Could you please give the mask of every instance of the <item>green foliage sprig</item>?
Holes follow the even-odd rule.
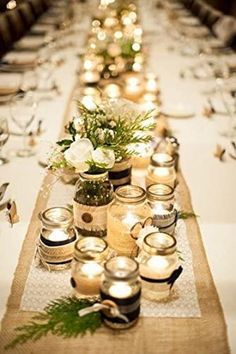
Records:
[[[181,210],[179,211],[178,212],[178,216],[177,214],[178,219],[186,219],[191,218],[195,217],[193,218],[200,217],[193,212],[190,212],[182,210]]]
[[[54,335],[61,336],[64,338],[77,337],[78,335],[83,336],[88,332],[93,333],[102,326],[102,320],[99,312],[94,312],[82,317],[78,316],[78,311],[89,306],[92,306],[96,301],[93,299],[79,299],[75,297],[64,297],[53,301],[45,308],[44,312],[36,314],[29,323],[15,329],[17,333],[16,337],[4,348],[7,349],[13,348],[17,345],[22,344],[30,340],[34,342],[50,333]]]

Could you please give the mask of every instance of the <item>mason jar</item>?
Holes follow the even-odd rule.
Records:
[[[72,286],[78,294],[88,296],[99,295],[99,291],[101,282],[101,277],[103,273],[104,269],[104,263],[107,258],[109,252],[107,242],[103,238],[99,237],[92,237],[85,237],[77,241],[75,245],[74,254],[74,258],[72,263],[71,272],[71,284]]]
[[[146,185],[147,187],[152,184],[159,183],[168,185],[173,188],[175,188],[176,182],[175,160],[171,155],[164,153],[154,153],[151,158],[150,161],[150,165],[149,163],[146,179]]]
[[[77,239],[77,235],[75,230],[73,226],[73,213],[69,209],[62,207],[52,207],[45,210],[39,214],[39,218],[41,221],[40,235],[39,239],[39,243],[37,251],[42,265],[49,270],[59,270],[64,269],[69,267],[73,257],[74,245]]]
[[[178,171],[179,165],[179,147],[180,145],[177,139],[173,136],[168,136],[159,143],[156,149],[156,152],[161,153],[166,153],[174,157],[175,161],[175,167],[176,171]]]
[[[147,189],[147,199],[152,211],[153,222],[151,223],[155,226],[158,227],[159,231],[167,233],[173,235],[174,233],[177,220],[177,211],[174,206],[174,189],[167,185],[163,184],[152,184]]]
[[[142,280],[143,296],[151,301],[160,300],[168,297],[173,286],[182,271],[182,267],[179,265],[178,256],[176,250],[176,240],[173,236],[166,233],[156,232],[147,235],[144,239],[141,252],[138,257],[140,272],[140,276]]]
[[[118,187],[131,184],[131,173],[132,169],[131,160],[132,159],[128,158],[115,163],[112,169],[108,172],[109,178],[113,186],[113,187],[115,191]]]
[[[108,179],[108,174],[106,171],[105,173],[97,174],[81,173],[76,185],[76,189],[73,204],[74,219],[74,223],[79,233],[84,236],[106,236],[107,230],[107,208],[109,204],[113,198],[113,188],[111,183]]]
[[[105,263],[103,280],[101,285],[100,296],[102,301],[109,300],[111,305],[117,307],[121,315],[126,317],[124,318],[118,317],[114,317],[107,311],[102,313],[105,324],[112,328],[119,329],[123,329],[131,327],[138,319],[140,311],[141,284],[139,276],[139,270],[138,263],[134,260],[127,257],[120,256],[112,258]]]
[[[117,188],[115,195],[115,199],[108,208],[107,239],[109,246],[116,251],[118,255],[130,256],[135,257],[138,249],[136,241],[138,233],[151,218],[152,213],[150,208],[146,201],[146,193],[144,189],[138,186],[132,185]]]

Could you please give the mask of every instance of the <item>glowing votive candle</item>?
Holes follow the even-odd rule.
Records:
[[[138,257],[140,268],[140,275],[142,280],[143,286],[143,296],[151,300],[159,300],[169,296],[170,290],[170,285],[169,281],[174,271],[178,269],[178,257],[176,251],[176,239],[172,236],[168,234],[159,232],[153,232],[146,236],[143,242],[142,249]],[[177,278],[172,282],[174,283]]]
[[[90,236],[79,240],[75,245],[74,260],[72,264],[72,273],[71,284],[78,294],[87,296],[92,295],[98,295],[101,282],[101,278],[104,269],[103,264],[105,260],[108,253],[107,244],[104,240],[99,237],[94,237]]]
[[[126,97],[134,100],[140,97],[140,96],[143,92],[143,86],[141,80],[138,76],[129,76],[131,77],[127,77],[125,84],[125,95]]]
[[[154,153],[151,158],[149,167],[148,168],[148,172],[146,178],[146,185],[148,186],[152,184],[159,183],[168,185],[173,188],[175,187],[176,179],[175,163],[175,159],[171,156],[165,153]]]
[[[106,85],[104,89],[104,92],[108,98],[115,99],[120,98],[121,94],[121,90],[119,85],[111,83],[111,84]]]

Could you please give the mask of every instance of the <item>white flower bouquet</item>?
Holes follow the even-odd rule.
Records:
[[[151,112],[144,113],[139,111],[135,105],[131,105],[129,102],[120,100],[114,101],[105,100],[98,106],[88,109],[80,102],[78,102],[78,116],[74,118],[66,127],[68,138],[59,141],[51,156],[49,164],[51,169],[70,169],[77,173],[83,172],[94,173],[100,173],[112,169],[113,165],[125,158],[131,157],[135,152],[132,148],[133,144],[140,143],[146,143],[150,141],[151,137],[147,132],[153,127],[153,123],[151,119]]]

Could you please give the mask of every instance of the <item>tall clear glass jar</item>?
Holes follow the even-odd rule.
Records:
[[[111,183],[108,179],[108,173],[95,174],[81,173],[76,185],[76,189],[73,206],[74,218],[74,222],[77,229],[81,235],[86,236],[106,236],[107,230],[107,210],[108,204],[112,201],[113,197],[113,188]]]
[[[107,242],[103,238],[97,237],[85,237],[77,241],[75,245],[74,255],[74,259],[72,263],[71,272],[71,284],[72,286],[78,294],[88,296],[99,295],[99,291],[101,282],[101,277],[103,273],[104,269],[104,264],[109,254]]]
[[[152,184],[159,183],[168,185],[173,188],[175,187],[176,183],[175,158],[170,155],[165,153],[154,153],[151,158],[149,167],[148,168],[146,179],[146,186],[148,186]]]
[[[108,208],[107,239],[109,246],[116,251],[118,255],[122,255],[131,257],[135,257],[138,249],[136,242],[136,229],[141,228],[146,220],[150,218],[152,214],[149,206],[146,201],[146,193],[144,189],[138,186],[132,185],[117,188],[115,195],[115,199]]]
[[[105,263],[103,280],[101,285],[100,296],[102,301],[108,300],[118,308],[121,315],[125,316],[126,318],[114,317],[108,312],[103,312],[104,321],[109,327],[117,329],[124,329],[132,326],[138,319],[140,311],[141,283],[139,276],[139,270],[138,263],[134,260],[127,257],[120,256],[112,258]]]
[[[167,185],[163,184],[152,184],[147,189],[147,199],[152,211],[153,215],[153,225],[159,228],[159,231],[168,233],[172,235],[174,234],[176,224],[177,220],[177,211],[174,206],[174,189]]]
[[[141,252],[139,253],[138,259],[140,270],[140,276],[142,280],[143,296],[150,300],[160,300],[168,297],[173,285],[181,273],[183,268],[179,265],[178,256],[176,250],[176,239],[171,235],[165,233],[155,232],[147,235],[144,239]]]
[[[63,207],[52,207],[45,210],[39,214],[39,218],[41,221],[40,235],[38,249],[38,254],[42,265],[49,270],[59,270],[64,269],[70,267],[73,256],[74,245],[77,239],[77,235],[73,225],[73,216],[72,212],[68,209]]]

